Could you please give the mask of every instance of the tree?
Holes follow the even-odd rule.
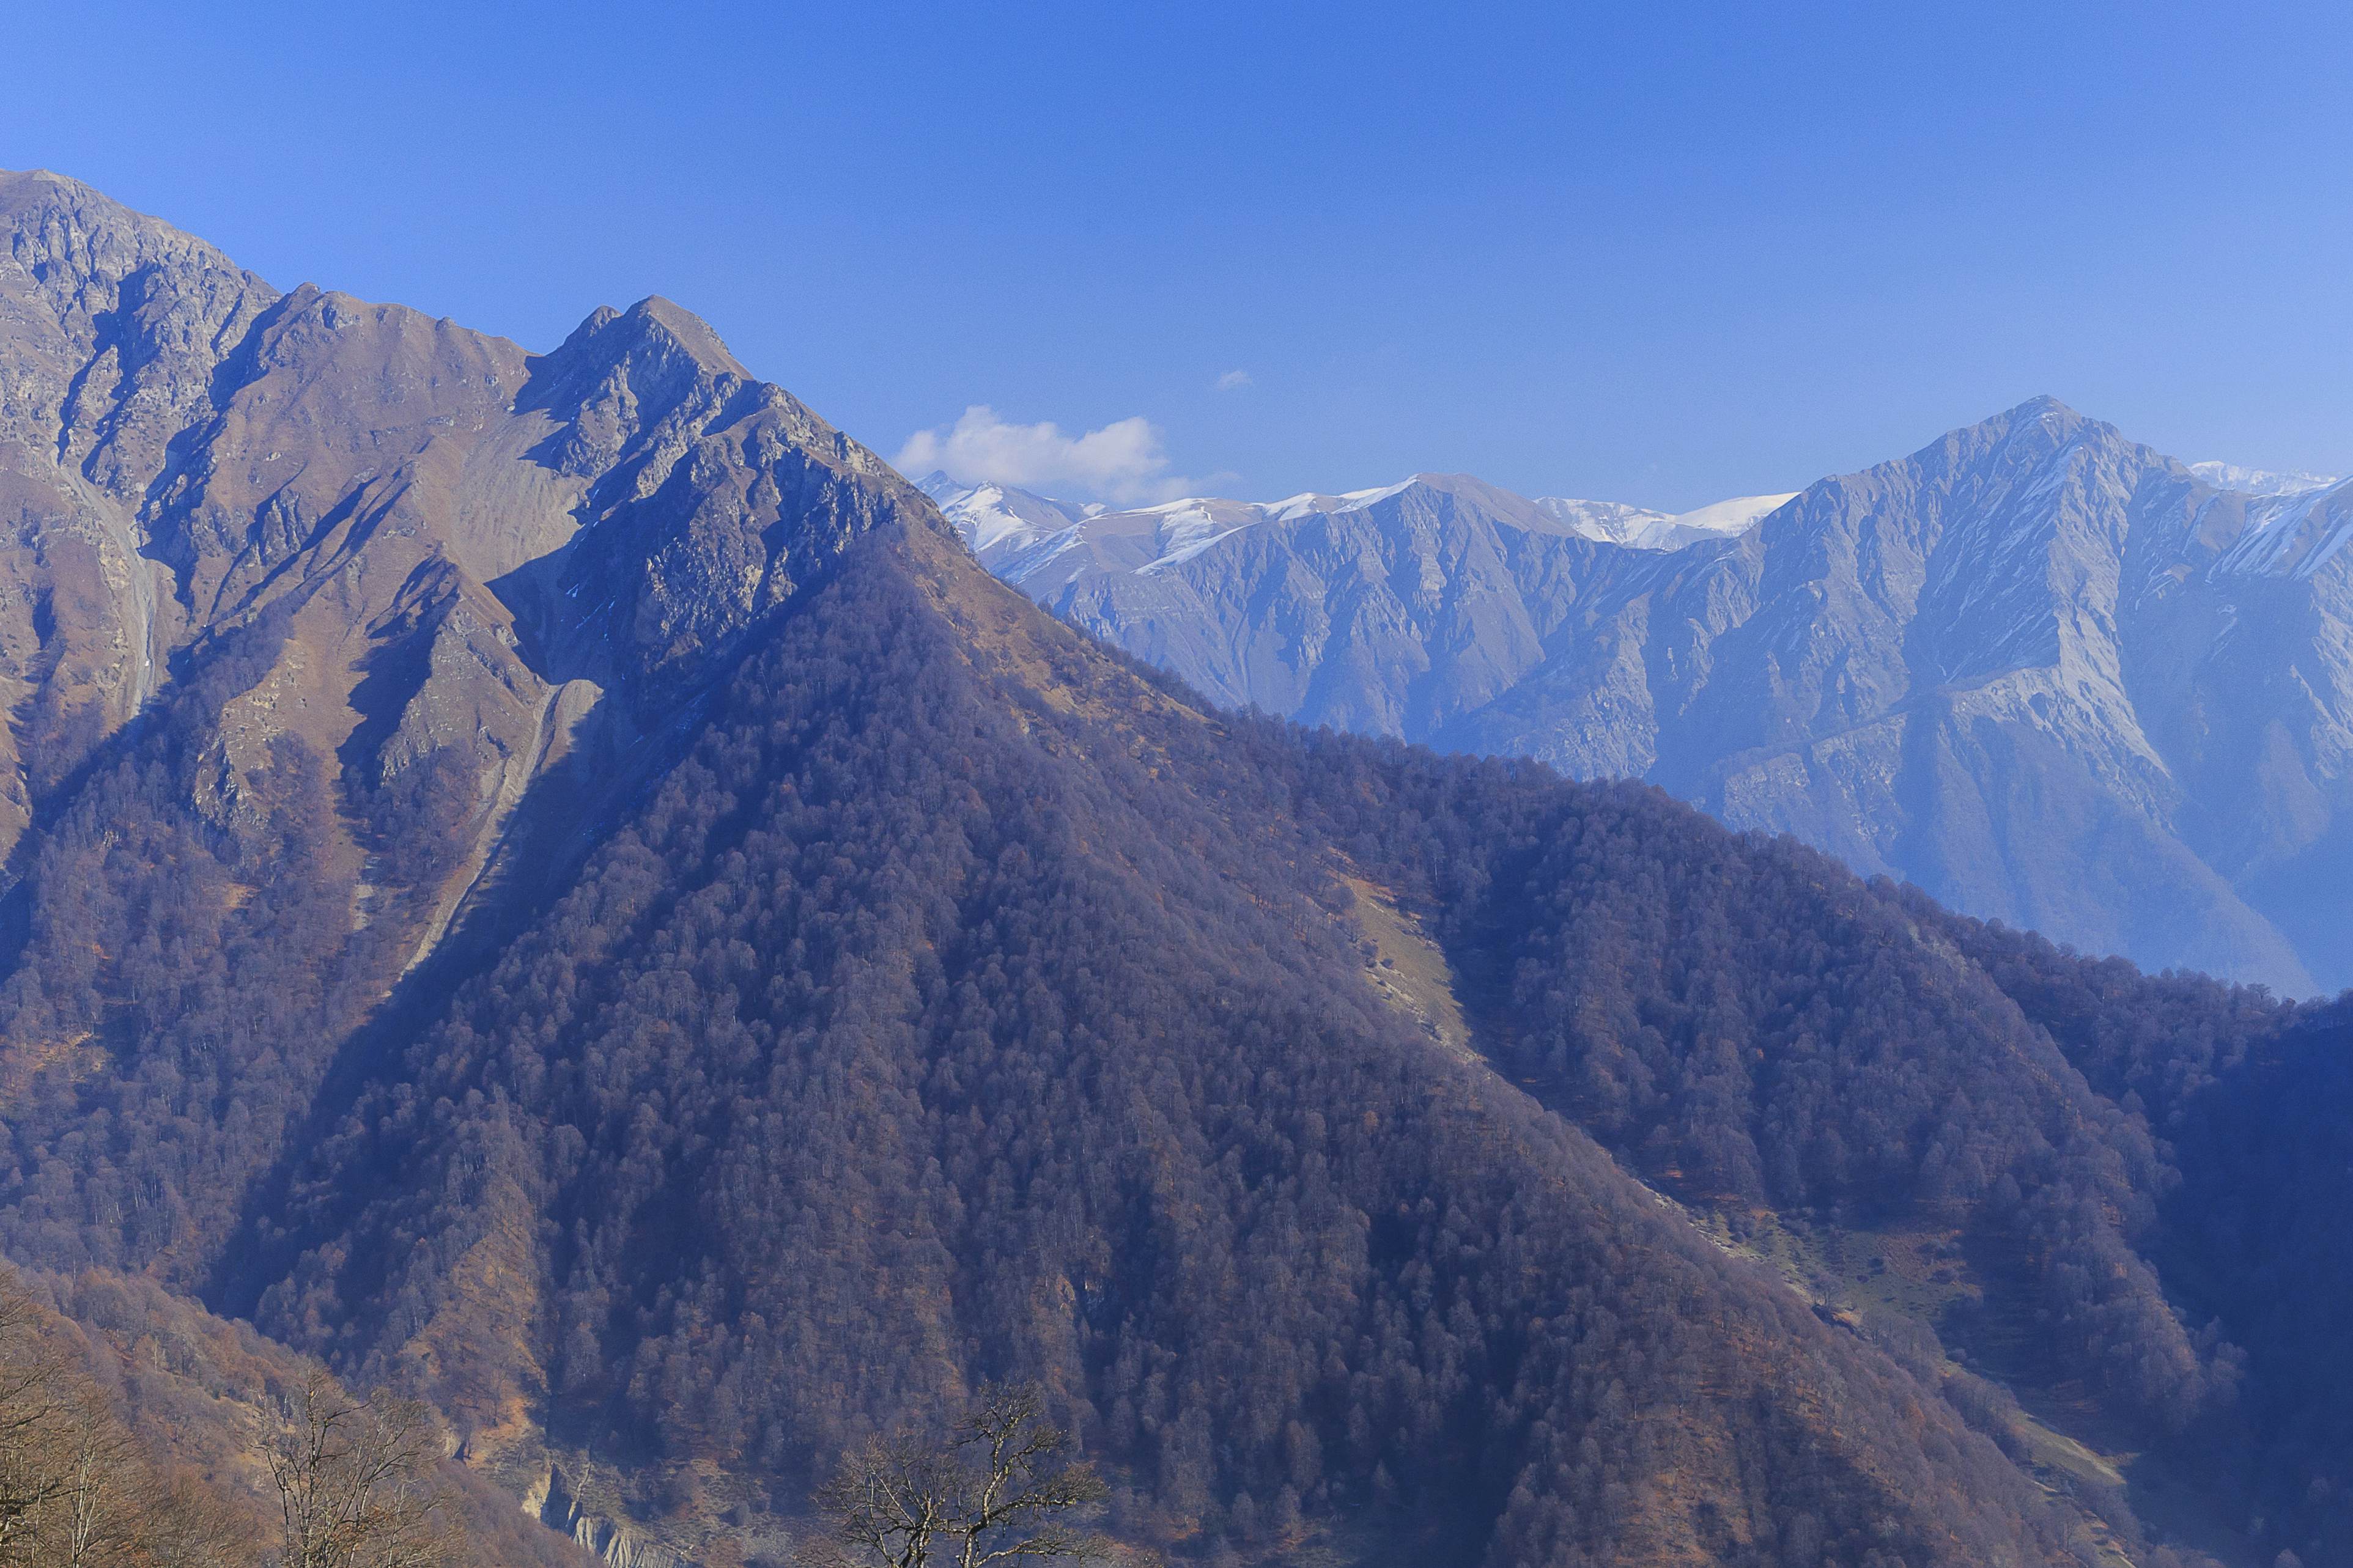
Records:
[[[445,1495],[434,1481],[439,1441],[426,1407],[414,1402],[378,1397],[354,1398],[322,1370],[312,1368],[283,1408],[280,1419],[263,1439],[262,1451],[280,1500],[284,1532],[278,1568],[439,1568],[457,1560],[456,1543],[445,1523]]]
[[[1103,1538],[1074,1527],[1071,1515],[1103,1500],[1108,1489],[1089,1465],[1066,1462],[1069,1436],[1044,1420],[1038,1389],[988,1384],[943,1442],[902,1434],[871,1439],[846,1458],[839,1473],[813,1494],[813,1503],[830,1527],[831,1538],[803,1550],[798,1559],[805,1568],[924,1568],[936,1559],[964,1568],[1029,1559],[1087,1557],[1107,1550]]]
[[[71,1483],[55,1451],[67,1430],[74,1402],[67,1363],[39,1331],[37,1309],[13,1278],[0,1279],[0,1563],[13,1563],[36,1548],[47,1515],[68,1493]]]
[[[152,1503],[145,1468],[135,1445],[96,1387],[78,1387],[61,1416],[49,1466],[61,1486],[52,1510],[56,1515],[48,1557],[59,1568],[89,1568],[132,1560],[142,1535],[142,1514]]]
[[[144,1568],[242,1568],[253,1561],[241,1519],[191,1474],[168,1473],[155,1479],[140,1535]]]
[[[15,1279],[0,1279],[0,1565],[39,1564],[41,1568],[224,1568],[230,1560],[216,1553],[211,1562],[175,1550],[164,1526],[174,1506],[158,1486],[144,1456],[100,1386],[43,1324],[43,1312]],[[191,1500],[183,1499],[176,1505],[185,1513]]]

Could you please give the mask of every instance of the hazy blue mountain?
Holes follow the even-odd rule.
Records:
[[[1745,828],[1793,832],[1866,872],[1907,878],[1960,909],[2155,967],[2190,966],[2301,994],[2353,984],[2340,889],[2353,885],[2348,758],[2353,752],[2353,484],[2185,466],[2045,398],[1949,435],[1906,458],[1817,484],[1737,531],[1661,550],[1620,545],[1626,525],[1572,527],[1570,503],[1530,501],[1464,477],[1422,476],[1386,489],[1255,507],[1209,500],[1062,521],[983,559],[1067,619],[1182,676],[1222,702],[1458,749],[1537,757],[1577,777],[1641,776]]]
[[[1560,616],[1552,563],[1597,552],[1643,559],[1678,543],[1737,535],[1781,497],[1745,498],[1680,517],[1613,503],[1519,497],[1465,476],[1419,475],[1397,485],[1336,495],[1305,494],[1266,504],[1200,498],[1130,510],[1081,509],[999,485],[963,486],[936,475],[924,485],[987,566],[1072,622],[1178,673],[1219,701],[1377,733],[1422,735],[1493,700],[1544,661],[1543,636]]]

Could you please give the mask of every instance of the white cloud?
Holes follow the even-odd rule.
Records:
[[[901,471],[918,478],[936,468],[966,484],[989,481],[1064,495],[1075,492],[1113,501],[1133,503],[1173,499],[1185,493],[1185,479],[1169,474],[1160,431],[1142,416],[1132,416],[1076,436],[1066,436],[1055,423],[1018,424],[1003,420],[987,405],[969,405],[953,425],[919,431],[910,437],[893,461]]]
[[[1228,392],[1248,387],[1253,384],[1253,379],[1250,373],[1242,369],[1234,369],[1222,374],[1215,380],[1215,389],[1220,392]]]

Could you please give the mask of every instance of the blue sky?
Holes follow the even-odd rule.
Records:
[[[1050,489],[1130,495],[1202,486],[1254,497],[1374,485],[1418,469],[1467,470],[1517,489],[1683,507],[1735,492],[1782,489],[1912,449],[1944,430],[2047,391],[2182,458],[2353,472],[2353,9],[2339,5],[1324,5],[1300,4],[824,5],[109,6],[5,4],[0,167],[53,167],[206,236],[283,288],[306,279],[551,347],[593,306],[662,292],[708,318],[746,362],[886,454],[984,405],[949,449],[1015,465]]]

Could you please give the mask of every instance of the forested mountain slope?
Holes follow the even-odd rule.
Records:
[[[1222,1538],[1261,1552],[1336,1513],[1382,1524],[1430,1562],[1865,1560],[2032,1562],[2062,1553],[2063,1523],[1985,1443],[1891,1365],[1698,1237],[1577,1131],[1424,1036],[1370,987],[1329,847],[1283,805],[1303,753],[1262,755],[1010,595],[921,519],[858,552],[735,679],[694,750],[555,909],[476,984],[301,1177],[309,1246],[263,1300],[260,1321],[387,1376],[420,1378],[487,1446],[533,1408],[557,1445],[618,1439],[674,1487],[796,1473],[849,1436],[996,1374],[1042,1380],[1124,1474],[1123,1528],[1176,1544]]]
[[[173,461],[116,509],[163,593],[157,686],[55,776],[28,772],[0,1002],[0,1247],[31,1266],[139,1273],[366,1383],[430,1396],[478,1470],[635,1563],[785,1561],[810,1481],[865,1433],[937,1421],[985,1378],[1034,1379],[1114,1485],[1110,1528],[1180,1560],[1493,1564],[2165,1563],[2177,1545],[2251,1563],[2346,1542],[2335,1265],[2303,1261],[2353,1198],[2330,1131],[2342,1024],[2250,993],[2095,966],[1852,874],[1798,843],[1736,835],[1654,791],[1226,715],[994,582],[926,499],[664,305],[601,313],[548,356],[301,289],[264,301],[193,404],[150,400]],[[183,241],[70,185],[35,180],[9,198],[95,255],[76,296],[174,320]],[[60,392],[16,445],[29,559],[102,473]],[[29,336],[75,383],[123,327]],[[65,322],[45,293],[75,246],[53,240],[1,282]],[[495,739],[542,703],[570,749]],[[308,452],[275,488],[244,476]],[[2274,1116],[2295,1142],[2246,1146]]]

